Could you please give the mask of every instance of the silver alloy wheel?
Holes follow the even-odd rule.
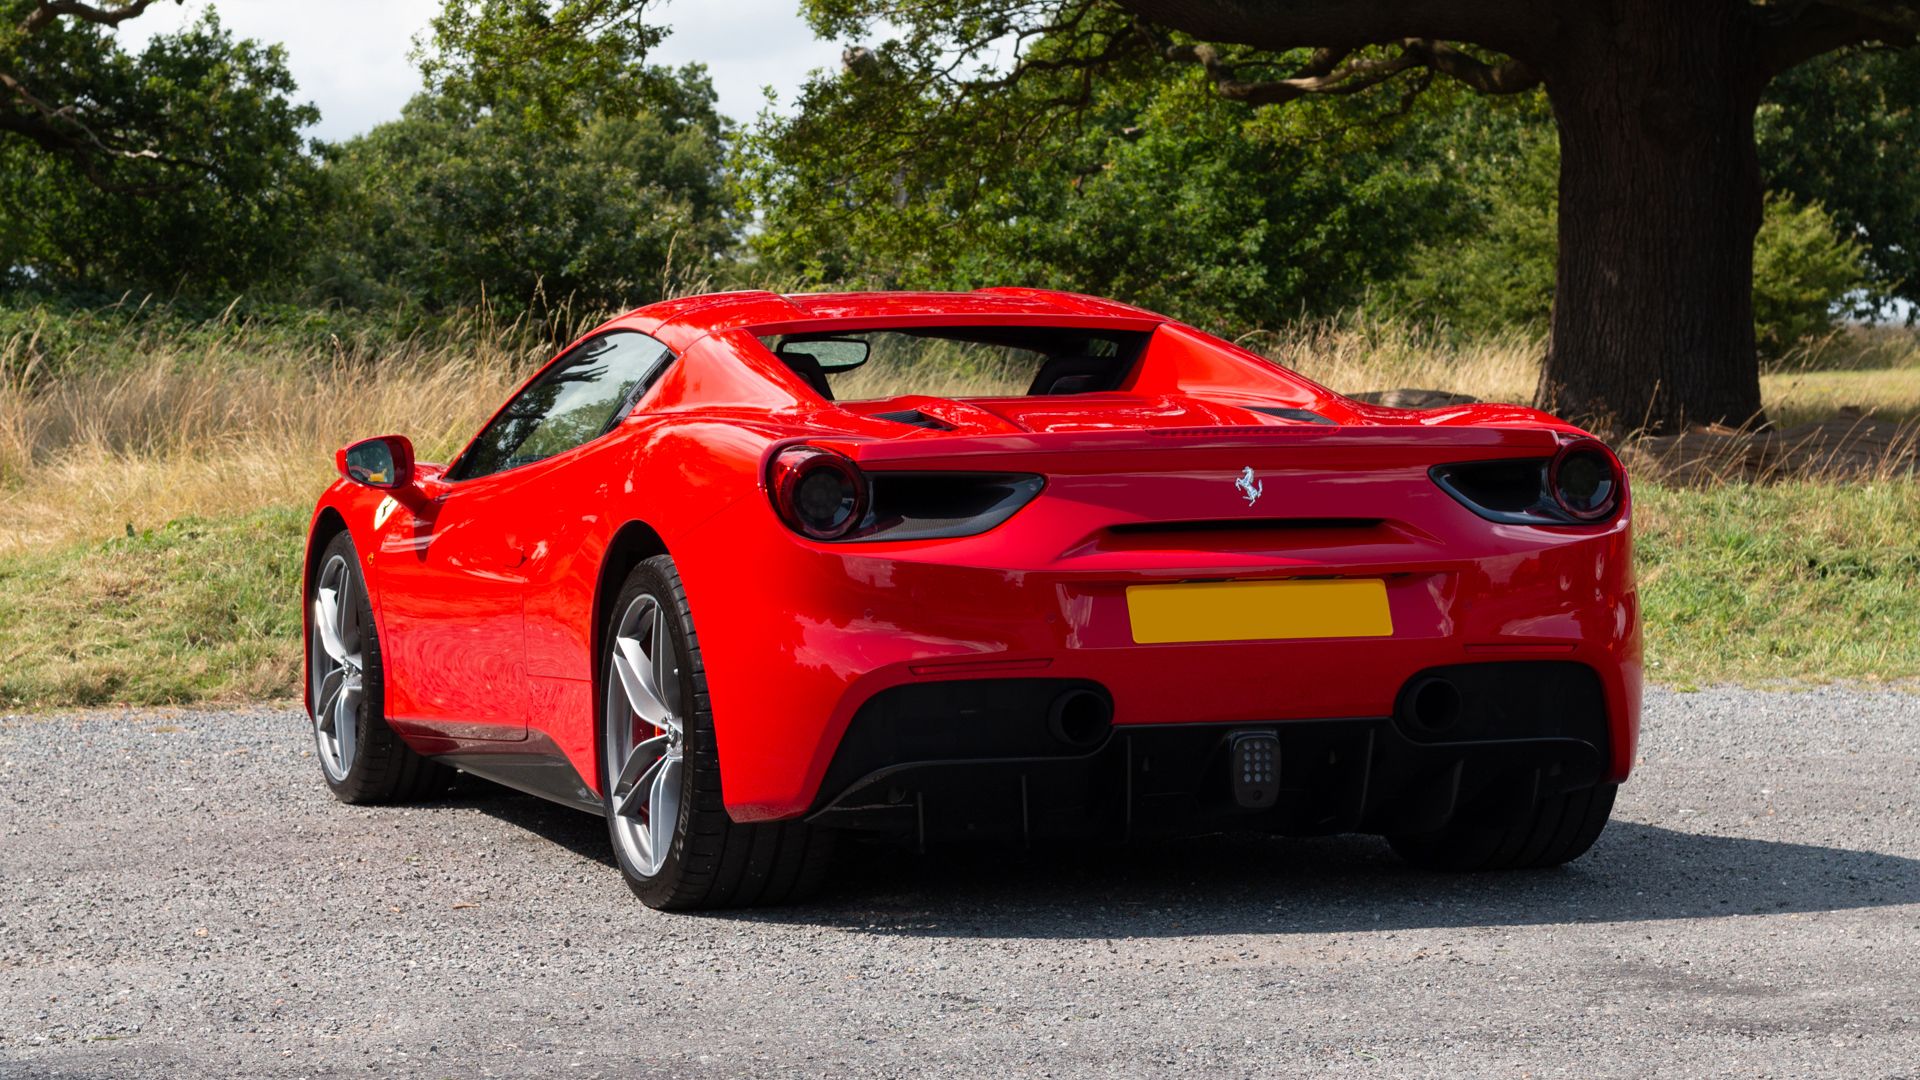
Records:
[[[344,555],[334,555],[321,571],[313,603],[310,657],[311,698],[318,753],[328,778],[336,783],[344,782],[354,759],[358,730],[359,711],[363,696],[363,631],[359,604],[353,594],[355,578],[351,564]]]
[[[664,607],[654,595],[644,593],[633,600],[618,620],[612,645],[613,678],[608,680],[605,714],[607,762],[618,766],[612,781],[613,832],[632,866],[644,877],[661,872],[681,813],[681,778],[685,740],[679,667]]]

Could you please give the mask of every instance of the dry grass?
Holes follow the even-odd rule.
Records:
[[[1899,369],[1920,370],[1920,332],[1908,326],[1855,324],[1841,327],[1823,337],[1805,342],[1768,366],[1775,371],[1854,371]]]
[[[1245,336],[1239,343],[1344,394],[1405,387],[1442,390],[1489,401],[1526,403],[1532,399],[1546,341],[1537,335],[1515,332],[1458,342],[1407,323],[1346,319]],[[1852,327],[1808,345],[1773,366],[1761,377],[1763,402],[1773,424],[1786,427],[1827,419],[1845,411],[1896,421],[1920,418],[1920,333],[1903,327]]]
[[[1261,331],[1244,335],[1237,343],[1338,392],[1350,394],[1399,388],[1432,389],[1467,395],[1484,401],[1527,402],[1532,398],[1545,342],[1535,335],[1516,331],[1459,343],[1412,324],[1359,317],[1298,325],[1279,332]]]
[[[1637,476],[1694,487],[1758,480],[1772,482],[1802,478],[1888,481],[1911,476],[1920,453],[1920,334],[1905,327],[1851,327],[1809,344],[1775,364],[1760,379],[1770,430],[1715,430],[1654,439],[1628,438],[1621,446]],[[1344,394],[1409,387],[1465,394],[1484,401],[1529,402],[1546,342],[1522,332],[1457,342],[1406,324],[1349,319],[1297,328],[1284,334],[1251,334],[1241,343]]]
[[[1841,413],[1854,413],[1897,421],[1920,419],[1920,367],[1873,370],[1785,371],[1762,376],[1762,388],[1772,422],[1784,428],[1827,419]]]
[[[1033,378],[1036,362],[1031,355],[1007,348],[898,334],[874,333],[866,335],[875,356],[886,358],[837,376],[832,386],[837,400],[852,401],[885,398],[910,393],[941,397],[985,397],[1024,395]]]
[[[456,450],[535,362],[516,334],[491,341],[410,341],[375,362],[315,349],[263,350],[242,341],[186,352],[160,344],[114,365],[34,386],[33,372],[14,351],[0,356],[0,554],[156,526],[186,516],[215,517],[310,501],[331,475],[333,450],[356,437],[395,431],[408,434],[429,459]]]

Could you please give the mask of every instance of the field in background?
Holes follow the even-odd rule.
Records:
[[[1406,323],[1345,320],[1293,328],[1283,332],[1257,332],[1241,338],[1239,343],[1344,394],[1404,387],[1446,390],[1490,402],[1531,402],[1545,339],[1520,332],[1459,342]],[[1826,419],[1848,409],[1895,421],[1920,420],[1920,333],[1910,329],[1857,327],[1839,331],[1772,364],[1762,378],[1763,402],[1773,423],[1784,428]]]
[[[151,528],[181,517],[221,517],[279,505],[310,504],[332,475],[334,450],[357,437],[395,432],[411,437],[425,460],[441,460],[457,450],[548,351],[542,337],[517,324],[499,328],[477,320],[427,334],[345,340],[333,335],[288,334],[246,324],[201,331],[168,332],[133,320],[56,354],[43,349],[23,331],[0,343],[0,555]]]
[[[461,446],[512,388],[551,352],[546,334],[518,322],[501,326],[477,314],[430,332],[396,335],[297,332],[241,321],[179,327],[134,317],[106,318],[78,339],[47,344],[31,325],[0,341],[0,555],[160,526],[181,516],[216,517],[309,501],[331,476],[333,450],[355,438],[394,431],[411,436],[426,460],[443,460]],[[1348,393],[1404,387],[1448,390],[1492,401],[1527,401],[1532,393],[1542,342],[1521,333],[1460,344],[1404,324],[1350,319],[1243,337],[1240,343],[1337,390]],[[1920,417],[1920,337],[1905,330],[1841,333],[1763,379],[1768,409],[1782,426],[1827,417],[1849,407],[1899,421]],[[862,396],[888,391],[870,380],[858,388]]]
[[[0,707],[177,702],[291,695],[298,661],[295,570],[307,506],[332,474],[332,451],[355,437],[394,431],[413,437],[424,458],[445,460],[550,350],[551,330],[472,316],[429,331],[396,334],[220,321],[185,326],[111,313],[96,320],[0,324]],[[1663,682],[1920,676],[1920,482],[1884,479],[1869,484],[1722,484],[1702,490],[1637,489],[1651,677]],[[1522,334],[1461,344],[1402,325],[1350,320],[1246,337],[1241,342],[1344,393],[1410,387],[1456,391],[1487,400],[1527,400],[1541,343]],[[1898,420],[1920,417],[1920,338],[1907,331],[1850,331],[1782,365],[1763,380],[1769,411],[1784,425],[1829,417],[1845,407]]]

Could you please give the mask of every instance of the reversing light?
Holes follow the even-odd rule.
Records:
[[[1556,504],[1568,515],[1579,521],[1595,521],[1609,516],[1617,506],[1621,482],[1617,462],[1600,442],[1583,438],[1563,446],[1550,463],[1548,470],[1548,488]]]
[[[865,516],[868,502],[868,486],[864,476],[852,460],[820,447],[792,446],[778,453],[770,467],[769,490],[775,509],[790,528],[815,540],[840,540],[859,526]]]

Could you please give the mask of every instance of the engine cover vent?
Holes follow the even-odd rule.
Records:
[[[953,426],[919,411],[910,409],[892,412],[883,412],[868,414],[874,419],[934,430],[947,431],[954,430]]]
[[[1331,426],[1338,426],[1336,421],[1311,410],[1299,408],[1253,406],[1250,410],[1280,418]]]

